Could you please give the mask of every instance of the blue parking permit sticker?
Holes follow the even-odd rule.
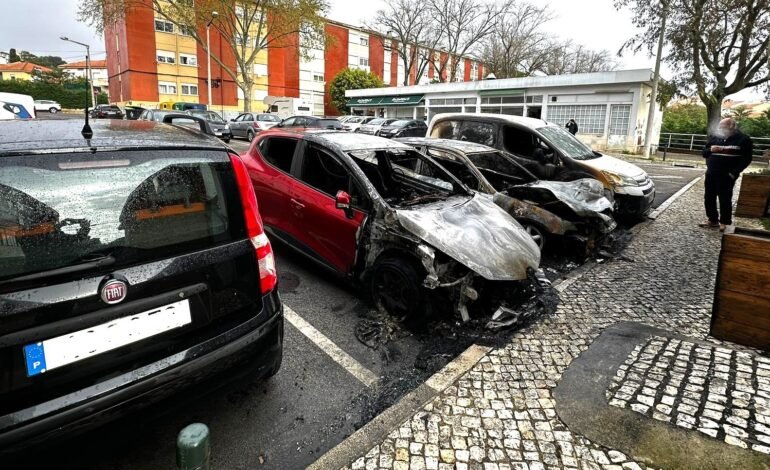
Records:
[[[27,375],[30,377],[40,374],[46,371],[46,366],[44,346],[42,342],[25,345],[23,349],[26,361],[27,371]]]

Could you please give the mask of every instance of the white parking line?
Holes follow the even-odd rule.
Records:
[[[317,345],[320,349],[362,383],[367,387],[371,387],[377,383],[378,377],[341,349],[327,337],[302,318],[288,306],[284,305],[284,314],[286,319],[296,328],[309,339]]]

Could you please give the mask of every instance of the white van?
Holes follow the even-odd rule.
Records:
[[[508,152],[542,180],[570,181],[588,177],[595,178],[603,183],[610,197],[614,197],[617,211],[620,215],[640,216],[650,211],[656,192],[654,184],[645,171],[633,164],[594,151],[560,126],[539,119],[497,114],[470,113],[437,114],[431,121],[427,133],[427,137],[470,141]]]
[[[269,106],[268,111],[270,114],[274,114],[283,119],[293,116],[313,116],[311,105],[307,100],[301,98],[269,96],[263,99],[264,103]]]
[[[0,92],[0,100],[3,104],[3,109],[8,112],[13,114],[13,118],[7,117],[9,113],[4,113],[0,114],[0,119],[6,120],[11,119],[32,119],[36,118],[35,104],[33,98],[29,95],[12,93]]]

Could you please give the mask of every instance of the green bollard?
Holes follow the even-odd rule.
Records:
[[[197,423],[188,426],[181,430],[177,438],[177,466],[179,470],[209,470],[210,466],[210,458],[209,429],[205,424]]]

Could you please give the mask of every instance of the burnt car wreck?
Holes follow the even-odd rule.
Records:
[[[540,261],[540,249],[527,231],[487,195],[475,193],[430,158],[404,144],[372,136],[333,132],[305,132],[303,136],[303,157],[317,160],[312,178],[325,194],[333,194],[334,216],[343,215],[355,228],[355,245],[351,244],[351,262],[348,268],[340,264],[336,270],[354,283],[366,289],[376,307],[398,319],[405,320],[453,312],[465,322],[472,318],[489,317],[499,311],[514,311],[548,284],[536,276]],[[292,246],[292,239],[273,227],[269,227],[271,234]]]
[[[398,139],[431,156],[468,187],[483,194],[491,195],[494,202],[522,224],[541,249],[545,248],[547,239],[557,239],[563,242],[578,242],[588,250],[593,249],[601,238],[615,229],[617,225],[613,217],[613,204],[607,197],[602,184],[597,180],[586,178],[568,182],[542,181],[505,152],[478,144],[461,141],[421,138]]]

